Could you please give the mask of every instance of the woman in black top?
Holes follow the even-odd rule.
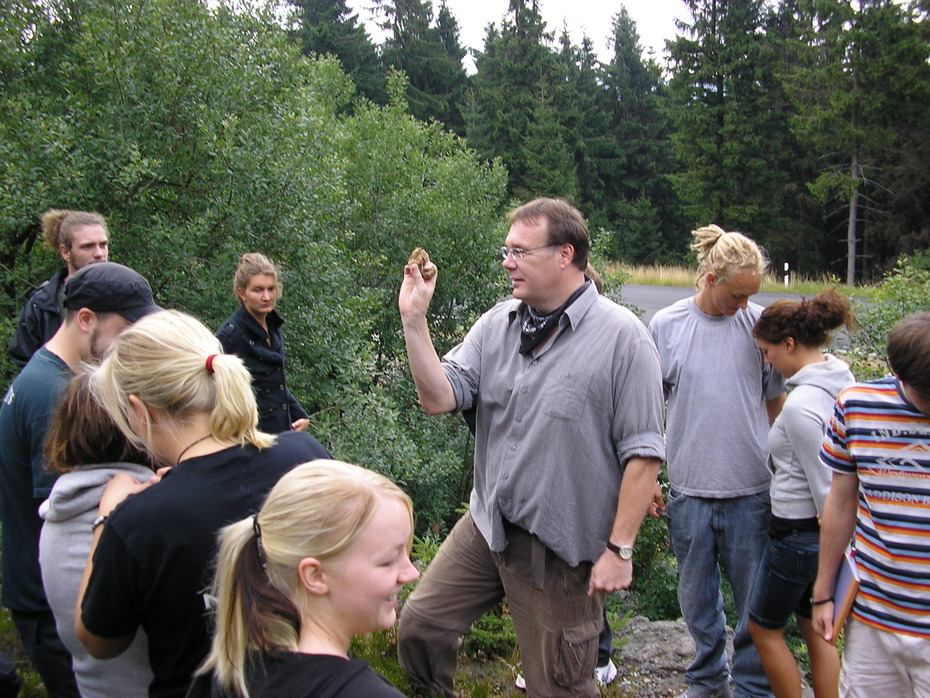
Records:
[[[319,460],[296,467],[277,482],[259,513],[226,527],[221,534],[212,596],[217,599],[215,635],[210,653],[186,698],[246,697],[253,698],[402,698],[402,694],[363,661],[349,658],[349,647],[353,636],[391,627],[395,623],[398,594],[405,583],[414,581],[419,575],[409,558],[413,517],[410,498],[382,474],[338,461]]]
[[[210,650],[209,624],[204,612],[211,600],[204,592],[209,585],[210,562],[216,551],[216,535],[222,528],[257,511],[271,487],[294,466],[331,455],[310,434],[291,432],[274,436],[257,430],[257,411],[248,373],[240,358],[222,353],[218,339],[197,319],[173,310],[150,314],[122,332],[92,377],[92,391],[126,438],[149,453],[163,478],[156,484],[140,483],[125,472],[117,474],[107,485],[99,501],[88,562],[77,598],[82,600],[75,619],[75,633],[90,655],[100,660],[118,656],[130,646],[139,627],[147,634],[153,678],[148,691],[149,698],[183,698],[198,665]]]
[[[226,353],[236,354],[242,359],[252,376],[252,383],[259,409],[259,430],[274,434],[290,430],[304,431],[310,423],[307,414],[286,387],[284,372],[284,349],[281,329],[284,319],[274,310],[280,291],[277,270],[272,262],[259,253],[246,253],[241,258],[234,276],[234,290],[240,304],[236,312],[227,319],[216,333]]]

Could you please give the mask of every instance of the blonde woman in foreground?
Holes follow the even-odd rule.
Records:
[[[214,593],[218,600],[216,630],[211,650],[186,698],[224,697],[353,698],[396,698],[402,694],[362,660],[349,659],[349,645],[354,636],[390,627],[395,623],[398,594],[404,584],[420,576],[409,557],[412,538],[412,506],[409,497],[388,479],[377,473],[339,461],[319,460],[296,467],[275,485],[260,512],[225,528],[221,534]]]

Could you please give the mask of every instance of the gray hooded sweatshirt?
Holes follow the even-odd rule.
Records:
[[[148,643],[143,631],[139,631],[130,647],[115,659],[99,660],[90,657],[74,633],[74,614],[78,590],[92,542],[91,524],[97,517],[100,500],[105,486],[119,472],[127,473],[141,482],[147,481],[153,474],[152,470],[142,465],[126,463],[79,466],[58,478],[48,499],[40,505],[39,514],[44,520],[39,546],[39,558],[44,588],[62,641],[72,655],[75,674],[82,698],[147,698],[152,675],[148,657]]]
[[[768,443],[773,474],[770,489],[773,515],[786,519],[800,519],[820,517],[831,483],[832,472],[819,462],[819,454],[826,428],[832,415],[837,396],[844,389],[854,383],[854,378],[846,364],[830,354],[825,354],[826,361],[806,365],[787,380],[788,397],[780,414],[772,426],[768,435]]]

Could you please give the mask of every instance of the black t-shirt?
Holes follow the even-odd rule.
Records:
[[[265,656],[263,663],[248,673],[247,681],[250,698],[403,698],[403,694],[386,679],[377,673],[363,660],[349,659],[334,656],[281,652]],[[223,691],[213,684],[210,676],[201,676],[194,683],[185,698],[236,698],[235,694]]]
[[[208,456],[189,459],[172,470],[159,484],[126,499],[107,521],[95,553],[93,570],[83,602],[81,619],[89,632],[102,637],[115,638],[130,635],[142,626],[149,641],[149,657],[154,675],[148,694],[153,698],[184,697],[192,675],[209,650],[209,632],[204,594],[209,587],[219,529],[258,511],[268,491],[282,475],[298,464],[331,456],[310,434],[292,432],[279,435],[274,446],[261,452],[252,446],[232,447]]]

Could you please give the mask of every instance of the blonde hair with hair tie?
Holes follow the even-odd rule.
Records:
[[[211,435],[218,441],[253,445],[262,450],[274,444],[274,437],[257,430],[258,411],[249,373],[238,356],[223,354],[219,341],[204,325],[191,316],[170,309],[146,316],[125,330],[117,339],[94,375],[92,386],[95,394],[123,433],[134,443],[152,452],[152,428],[149,422],[145,436],[134,434],[128,420],[133,408],[128,397],[135,395],[147,408],[157,410],[170,421],[181,426],[191,415],[208,412]],[[211,354],[216,355],[212,361],[213,372],[208,371],[206,361]]]
[[[210,652],[197,674],[213,672],[220,685],[248,698],[246,672],[251,652],[296,651],[300,628],[302,590],[298,569],[303,558],[314,557],[324,563],[349,549],[374,516],[381,501],[386,498],[400,501],[409,513],[412,531],[413,513],[411,499],[384,475],[336,460],[317,460],[296,467],[282,477],[273,488],[259,513],[224,528],[221,533],[213,591],[218,601],[215,633]]]
[[[725,283],[735,275],[741,273],[749,273],[761,276],[768,270],[769,262],[762,248],[752,240],[739,232],[726,232],[714,223],[691,232],[694,240],[690,247],[697,252],[699,266],[696,287],[700,290],[705,286],[707,273],[714,273],[715,283]]]

